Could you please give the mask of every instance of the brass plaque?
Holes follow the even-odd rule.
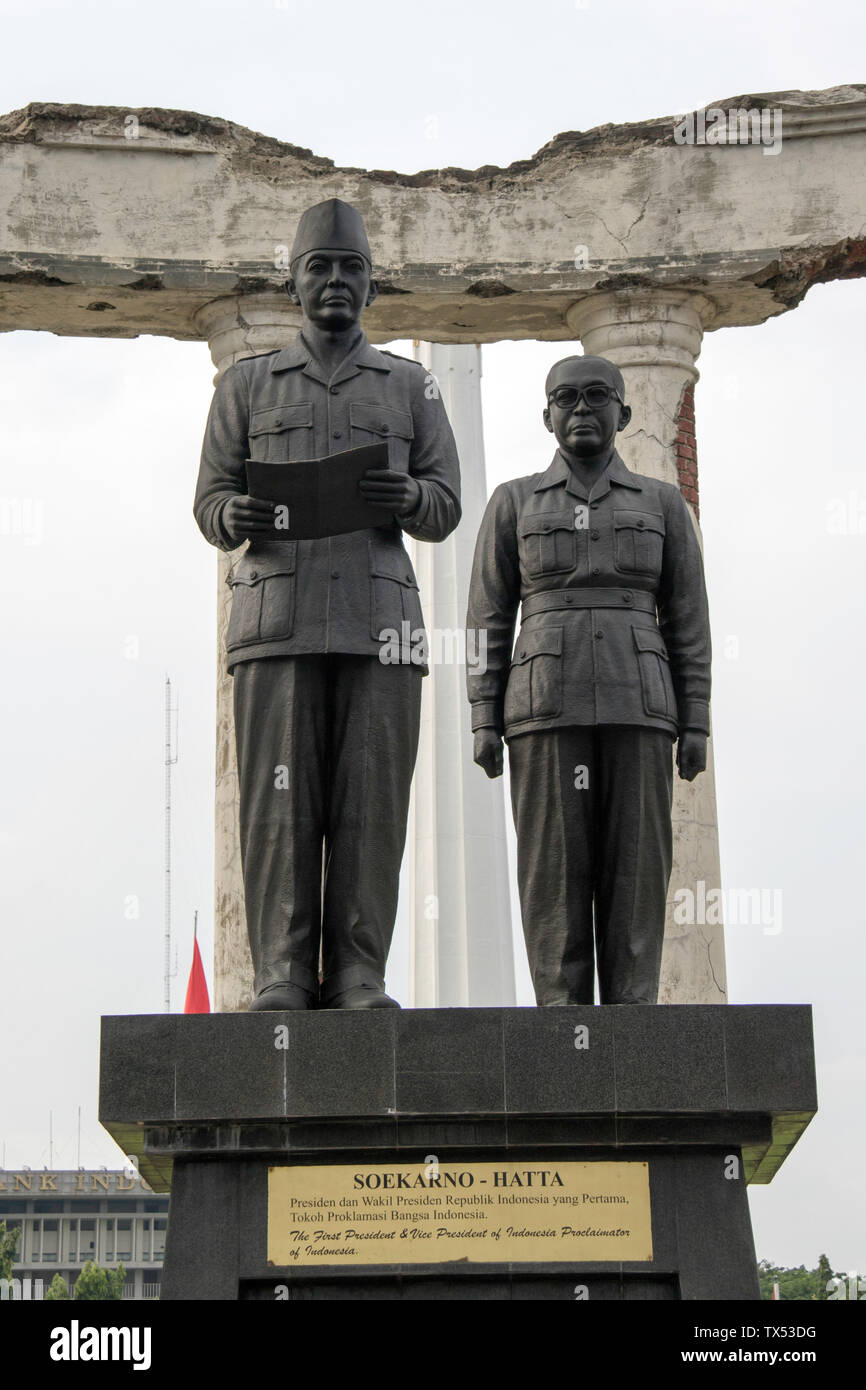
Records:
[[[268,1263],[276,1266],[401,1265],[467,1261],[477,1263],[653,1261],[648,1163],[644,1162],[479,1162],[440,1164],[431,1158],[423,1163],[371,1165],[279,1166],[269,1168],[268,1209]]]

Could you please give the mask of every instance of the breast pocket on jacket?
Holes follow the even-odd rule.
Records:
[[[411,414],[394,408],[363,402],[350,402],[349,408],[350,430],[350,441],[353,448],[372,444],[385,443],[388,449],[388,466],[399,471],[408,471],[411,445],[414,434]]]
[[[633,627],[633,639],[637,655],[644,711],[649,715],[675,720],[677,716],[676,702],[666,646],[661,633],[658,629]]]
[[[259,556],[247,552],[226,579],[232,590],[232,603],[225,648],[229,651],[262,642],[284,640],[292,636],[295,614],[297,541],[285,545],[279,554]]]
[[[423,618],[417,581],[408,555],[402,545],[389,545],[376,541],[368,541],[371,600],[371,636],[378,641],[382,640],[382,630],[392,629],[403,639],[402,622],[409,622],[408,638],[410,642],[416,640],[415,634],[423,629]]]
[[[518,522],[518,541],[519,557],[528,576],[535,577],[570,572],[575,569],[577,556],[576,545],[575,513],[549,512],[521,518]]]
[[[313,457],[313,406],[311,401],[307,401],[257,410],[252,413],[248,434],[250,458],[260,462],[290,462],[307,460]]]
[[[562,628],[546,628],[521,633],[515,645],[504,703],[504,720],[506,727],[530,720],[556,717],[562,710]]]
[[[613,512],[614,538],[614,566],[621,573],[659,576],[661,572],[665,532],[664,517],[658,514],[634,510],[619,509]]]

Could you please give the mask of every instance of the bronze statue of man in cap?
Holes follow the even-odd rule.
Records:
[[[280,352],[239,360],[217,383],[207,425],[194,507],[196,521],[209,543],[229,552],[250,542],[231,572],[232,608],[226,643],[228,668],[233,675],[245,905],[255,976],[253,1010],[397,1007],[385,992],[385,966],[394,925],[411,781],[419,736],[423,619],[415,574],[401,535],[429,542],[443,541],[460,521],[459,466],[453,435],[435,383],[420,364],[371,347],[359,321],[376,296],[371,253],[361,216],[352,206],[334,197],[303,212],[292,249],[287,293],[302,310],[302,329]],[[246,460],[290,466],[372,444],[387,444],[387,466],[368,471],[359,489],[365,501],[387,510],[385,524],[316,539],[287,539],[275,520],[275,504],[248,495]],[[394,660],[393,632],[406,646]]]
[[[538,1004],[593,1004],[596,962],[601,1004],[657,1003],[672,845],[673,742],[680,776],[691,781],[706,765],[710,688],[710,631],[701,552],[688,508],[676,485],[630,472],[615,448],[616,434],[630,422],[623,377],[614,362],[585,355],[562,360],[548,373],[543,420],[559,444],[548,470],[499,485],[490,498],[477,538],[466,629],[487,632],[486,670],[466,666],[477,762],[492,778],[503,773],[503,735],[507,744],[518,853],[517,872],[525,939]],[[520,632],[511,648],[519,608]]]

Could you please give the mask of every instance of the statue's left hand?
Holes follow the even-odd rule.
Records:
[[[359,484],[359,489],[365,501],[373,505],[384,507],[398,515],[410,513],[416,509],[421,499],[421,486],[410,474],[390,469],[372,469],[367,471],[364,478]]]
[[[502,736],[494,729],[490,727],[482,727],[474,732],[474,747],[473,758],[475,763],[483,768],[489,778],[501,777],[503,773],[503,743]]]
[[[698,774],[706,769],[707,763],[707,736],[700,732],[687,729],[682,731],[679,737],[677,751],[677,765],[680,777],[687,781],[692,781]]]

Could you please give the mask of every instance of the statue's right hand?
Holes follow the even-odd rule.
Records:
[[[476,764],[483,768],[489,778],[493,778],[503,775],[503,750],[502,737],[493,728],[483,727],[475,731],[473,756]]]
[[[238,495],[229,499],[222,511],[221,522],[228,536],[238,545],[255,534],[272,531],[274,527],[275,503],[251,497],[247,495]]]

